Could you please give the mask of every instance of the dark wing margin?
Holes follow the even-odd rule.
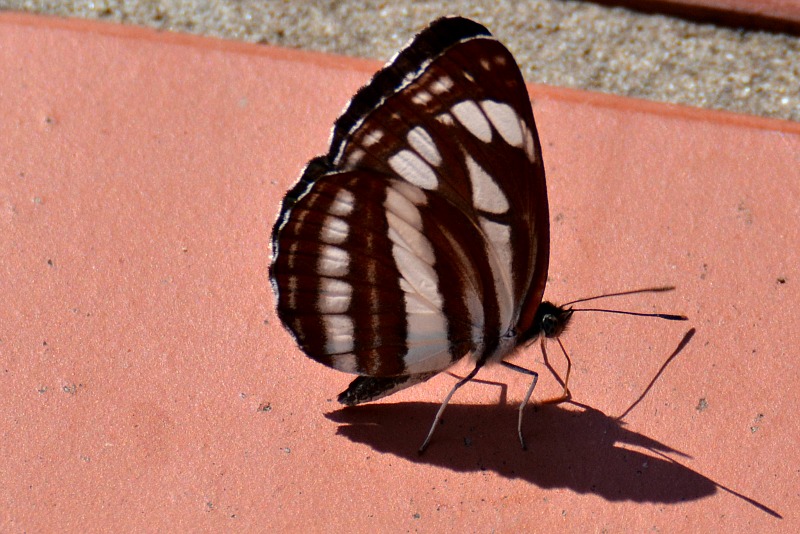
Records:
[[[351,100],[345,111],[335,122],[332,134],[328,156],[329,161],[335,162],[339,157],[352,132],[359,127],[365,116],[377,109],[385,99],[396,93],[423,71],[431,61],[443,54],[446,50],[463,41],[482,36],[492,37],[489,30],[476,22],[460,17],[444,17],[434,21],[425,29],[417,35],[380,70],[374,76],[370,82],[359,90]]]

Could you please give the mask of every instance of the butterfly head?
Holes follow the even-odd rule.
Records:
[[[573,309],[558,306],[549,302],[542,302],[538,309],[531,328],[523,334],[522,339],[523,342],[531,341],[542,335],[548,338],[556,338],[560,336],[566,328],[573,314]]]

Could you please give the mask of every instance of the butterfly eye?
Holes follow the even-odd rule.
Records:
[[[555,315],[551,314],[547,314],[542,317],[541,329],[544,336],[550,338],[556,337],[560,333],[559,324],[559,320]]]

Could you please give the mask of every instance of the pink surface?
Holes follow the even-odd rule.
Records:
[[[595,2],[615,6],[623,6],[634,10],[683,17],[702,22],[720,23],[735,27],[742,27],[789,33],[796,35],[800,30],[800,0],[594,0]]]
[[[699,9],[712,9],[721,13],[745,14],[780,19],[795,24],[800,23],[800,1],[795,0],[677,0],[654,0],[654,3],[669,4],[680,6],[693,7]],[[640,0],[643,5],[650,4],[650,0]]]
[[[649,285],[676,284],[675,293],[627,297],[606,303],[629,309],[686,313],[689,324],[597,314],[577,316],[563,339],[575,363],[571,387],[575,399],[592,409],[566,405],[530,410],[525,417],[530,451],[521,451],[515,435],[516,404],[528,386],[525,377],[497,368],[460,390],[425,456],[415,453],[452,379],[447,374],[374,405],[341,410],[334,397],[351,379],[303,357],[277,322],[267,277],[269,232],[281,197],[308,158],[325,150],[329,127],[355,89],[379,66],[375,63],[93,23],[0,14],[0,381],[0,481],[0,530],[35,532],[88,526],[108,530],[292,530],[613,531],[800,531],[800,442],[797,357],[800,285],[800,125],[538,86],[530,87],[548,172],[553,238],[548,298],[558,301]],[[646,389],[692,327],[697,330],[622,423],[616,420]],[[533,346],[517,362],[542,371],[541,354]],[[717,482],[783,515],[783,520],[717,487]],[[537,398],[558,392],[557,383],[543,373]],[[549,353],[557,368],[564,364],[553,344]]]

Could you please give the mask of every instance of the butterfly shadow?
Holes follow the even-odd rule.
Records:
[[[449,405],[428,449],[421,456],[417,451],[439,407],[438,403],[405,403],[365,405],[345,408],[326,414],[329,419],[340,424],[337,433],[354,442],[367,445],[376,451],[402,457],[412,462],[439,466],[459,472],[479,472],[492,471],[506,478],[521,479],[543,488],[565,488],[580,493],[596,494],[610,501],[627,501],[657,503],[676,503],[701,499],[721,489],[733,494],[775,517],[782,517],[766,506],[725,487],[683,465],[670,456],[686,459],[690,457],[658,441],[628,428],[621,417],[611,417],[592,407],[575,402],[526,408],[524,427],[527,450],[522,450],[516,434],[518,407],[505,403],[501,394],[501,403],[494,405]],[[661,368],[656,378],[686,344],[693,334],[693,329]],[[641,401],[641,396],[631,408]]]
[[[612,501],[630,500],[639,502],[672,503],[698,499],[715,493],[717,487],[713,481],[669,459],[666,454],[685,455],[657,441],[629,429],[620,421],[588,406],[580,406],[576,409],[559,406],[545,406],[530,410],[525,417],[527,450],[522,450],[516,434],[517,408],[510,405],[448,405],[443,424],[439,427],[429,448],[421,456],[417,451],[439,406],[434,403],[398,403],[347,408],[330,413],[327,417],[341,424],[337,432],[354,442],[365,444],[377,451],[403,457],[412,462],[436,465],[461,472],[493,471],[504,477],[522,479],[543,488],[568,488],[579,493],[593,493]]]

